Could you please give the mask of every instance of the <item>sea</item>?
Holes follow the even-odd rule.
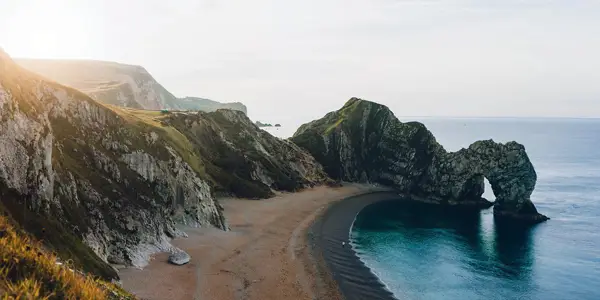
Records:
[[[600,119],[448,118],[400,118],[404,121],[415,120],[424,123],[447,151],[457,151],[477,140],[490,139],[499,142],[515,141],[524,144],[538,175],[538,180],[532,199],[539,212],[550,217],[549,221],[533,226],[524,226],[495,222],[490,208],[479,213],[450,211],[431,205],[398,201],[383,202],[367,207],[358,214],[351,232],[352,246],[360,258],[398,299],[545,299],[600,299]],[[287,137],[294,133],[291,128],[272,129],[275,136]],[[484,196],[491,201],[495,197],[487,181]]]

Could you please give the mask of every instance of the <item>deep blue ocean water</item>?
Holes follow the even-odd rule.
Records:
[[[538,181],[532,199],[539,211],[552,219],[533,228],[512,227],[506,224],[495,224],[491,209],[483,211],[479,214],[445,211],[437,207],[399,202],[386,202],[368,207],[357,216],[352,232],[353,246],[361,258],[399,299],[600,299],[600,120],[580,119],[454,119],[412,118],[423,122],[434,134],[439,142],[449,151],[455,151],[479,139],[492,139],[503,142],[514,140],[524,144],[538,175]],[[494,199],[490,186],[486,183],[485,198]]]

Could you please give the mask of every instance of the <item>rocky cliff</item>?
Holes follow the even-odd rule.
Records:
[[[323,170],[308,153],[289,142],[277,139],[257,129],[243,113],[226,110],[212,113],[178,113],[162,114],[156,111],[142,111],[101,104],[80,92],[45,79],[20,67],[0,50],[0,213],[7,215],[52,248],[64,259],[71,259],[83,269],[106,278],[116,278],[116,272],[107,263],[143,266],[152,252],[171,250],[170,238],[184,235],[175,225],[227,227],[221,208],[215,198],[216,191],[253,198],[269,197],[276,190],[293,190],[326,180]]]
[[[155,110],[164,109],[213,111],[223,108],[243,111],[247,113],[246,107],[241,103],[223,103],[201,98],[188,97],[181,99],[177,98],[156,81],[146,69],[140,66],[128,65],[110,62],[87,60],[54,60],[32,59],[18,59],[17,63],[30,70],[60,83],[82,91],[92,98],[103,103],[133,108]]]
[[[323,118],[301,126],[290,140],[309,151],[323,166],[326,172],[333,178],[351,181],[374,182],[394,187],[402,192],[424,201],[454,205],[471,205],[481,207],[491,206],[491,203],[481,197],[484,190],[484,177],[488,179],[496,197],[494,212],[496,216],[508,216],[536,222],[547,220],[545,216],[539,214],[529,198],[535,187],[537,176],[523,145],[513,142],[502,144],[491,141],[479,141],[460,151],[449,153],[437,142],[432,134],[423,124],[416,122],[401,123],[386,106],[352,97],[340,110],[329,113]]]
[[[260,129],[242,112],[230,110],[219,110],[211,113],[172,113],[161,121],[181,132],[192,144],[195,154],[200,157],[203,164],[203,170],[213,182],[216,192],[228,194],[246,198],[261,198],[273,196],[272,190],[295,191],[305,187],[323,183],[329,180],[321,165],[305,150],[289,141],[279,139]]]

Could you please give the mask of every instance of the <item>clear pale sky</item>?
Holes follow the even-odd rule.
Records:
[[[14,57],[57,58],[85,58],[143,65],[160,83],[177,96],[199,96],[225,102],[240,101],[248,105],[250,117],[271,122],[297,123],[320,117],[327,112],[339,108],[349,97],[356,96],[386,104],[399,116],[547,116],[600,117],[600,1],[576,1],[500,0],[496,1],[332,0],[277,1],[273,0],[160,0],[0,0],[0,46]]]

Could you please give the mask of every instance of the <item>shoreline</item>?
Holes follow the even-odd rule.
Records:
[[[317,255],[321,255],[326,266],[341,292],[345,300],[362,299],[372,299],[397,300],[391,292],[359,257],[351,246],[350,235],[356,216],[367,206],[380,202],[387,201],[400,198],[398,194],[390,191],[377,191],[348,197],[330,205],[327,209],[313,224],[307,233]]]
[[[348,183],[341,187],[321,186],[294,193],[279,193],[273,198],[258,201],[230,198],[220,200],[231,231],[223,231],[213,228],[187,228],[188,238],[178,238],[171,241],[172,245],[187,252],[191,257],[191,262],[183,266],[175,266],[167,263],[168,253],[155,254],[145,269],[130,268],[121,269],[119,273],[124,288],[144,300],[237,299],[259,299],[263,300],[296,299],[343,299],[339,286],[330,272],[325,260],[308,236],[314,222],[319,222],[333,204],[355,196],[383,190],[371,185]]]

